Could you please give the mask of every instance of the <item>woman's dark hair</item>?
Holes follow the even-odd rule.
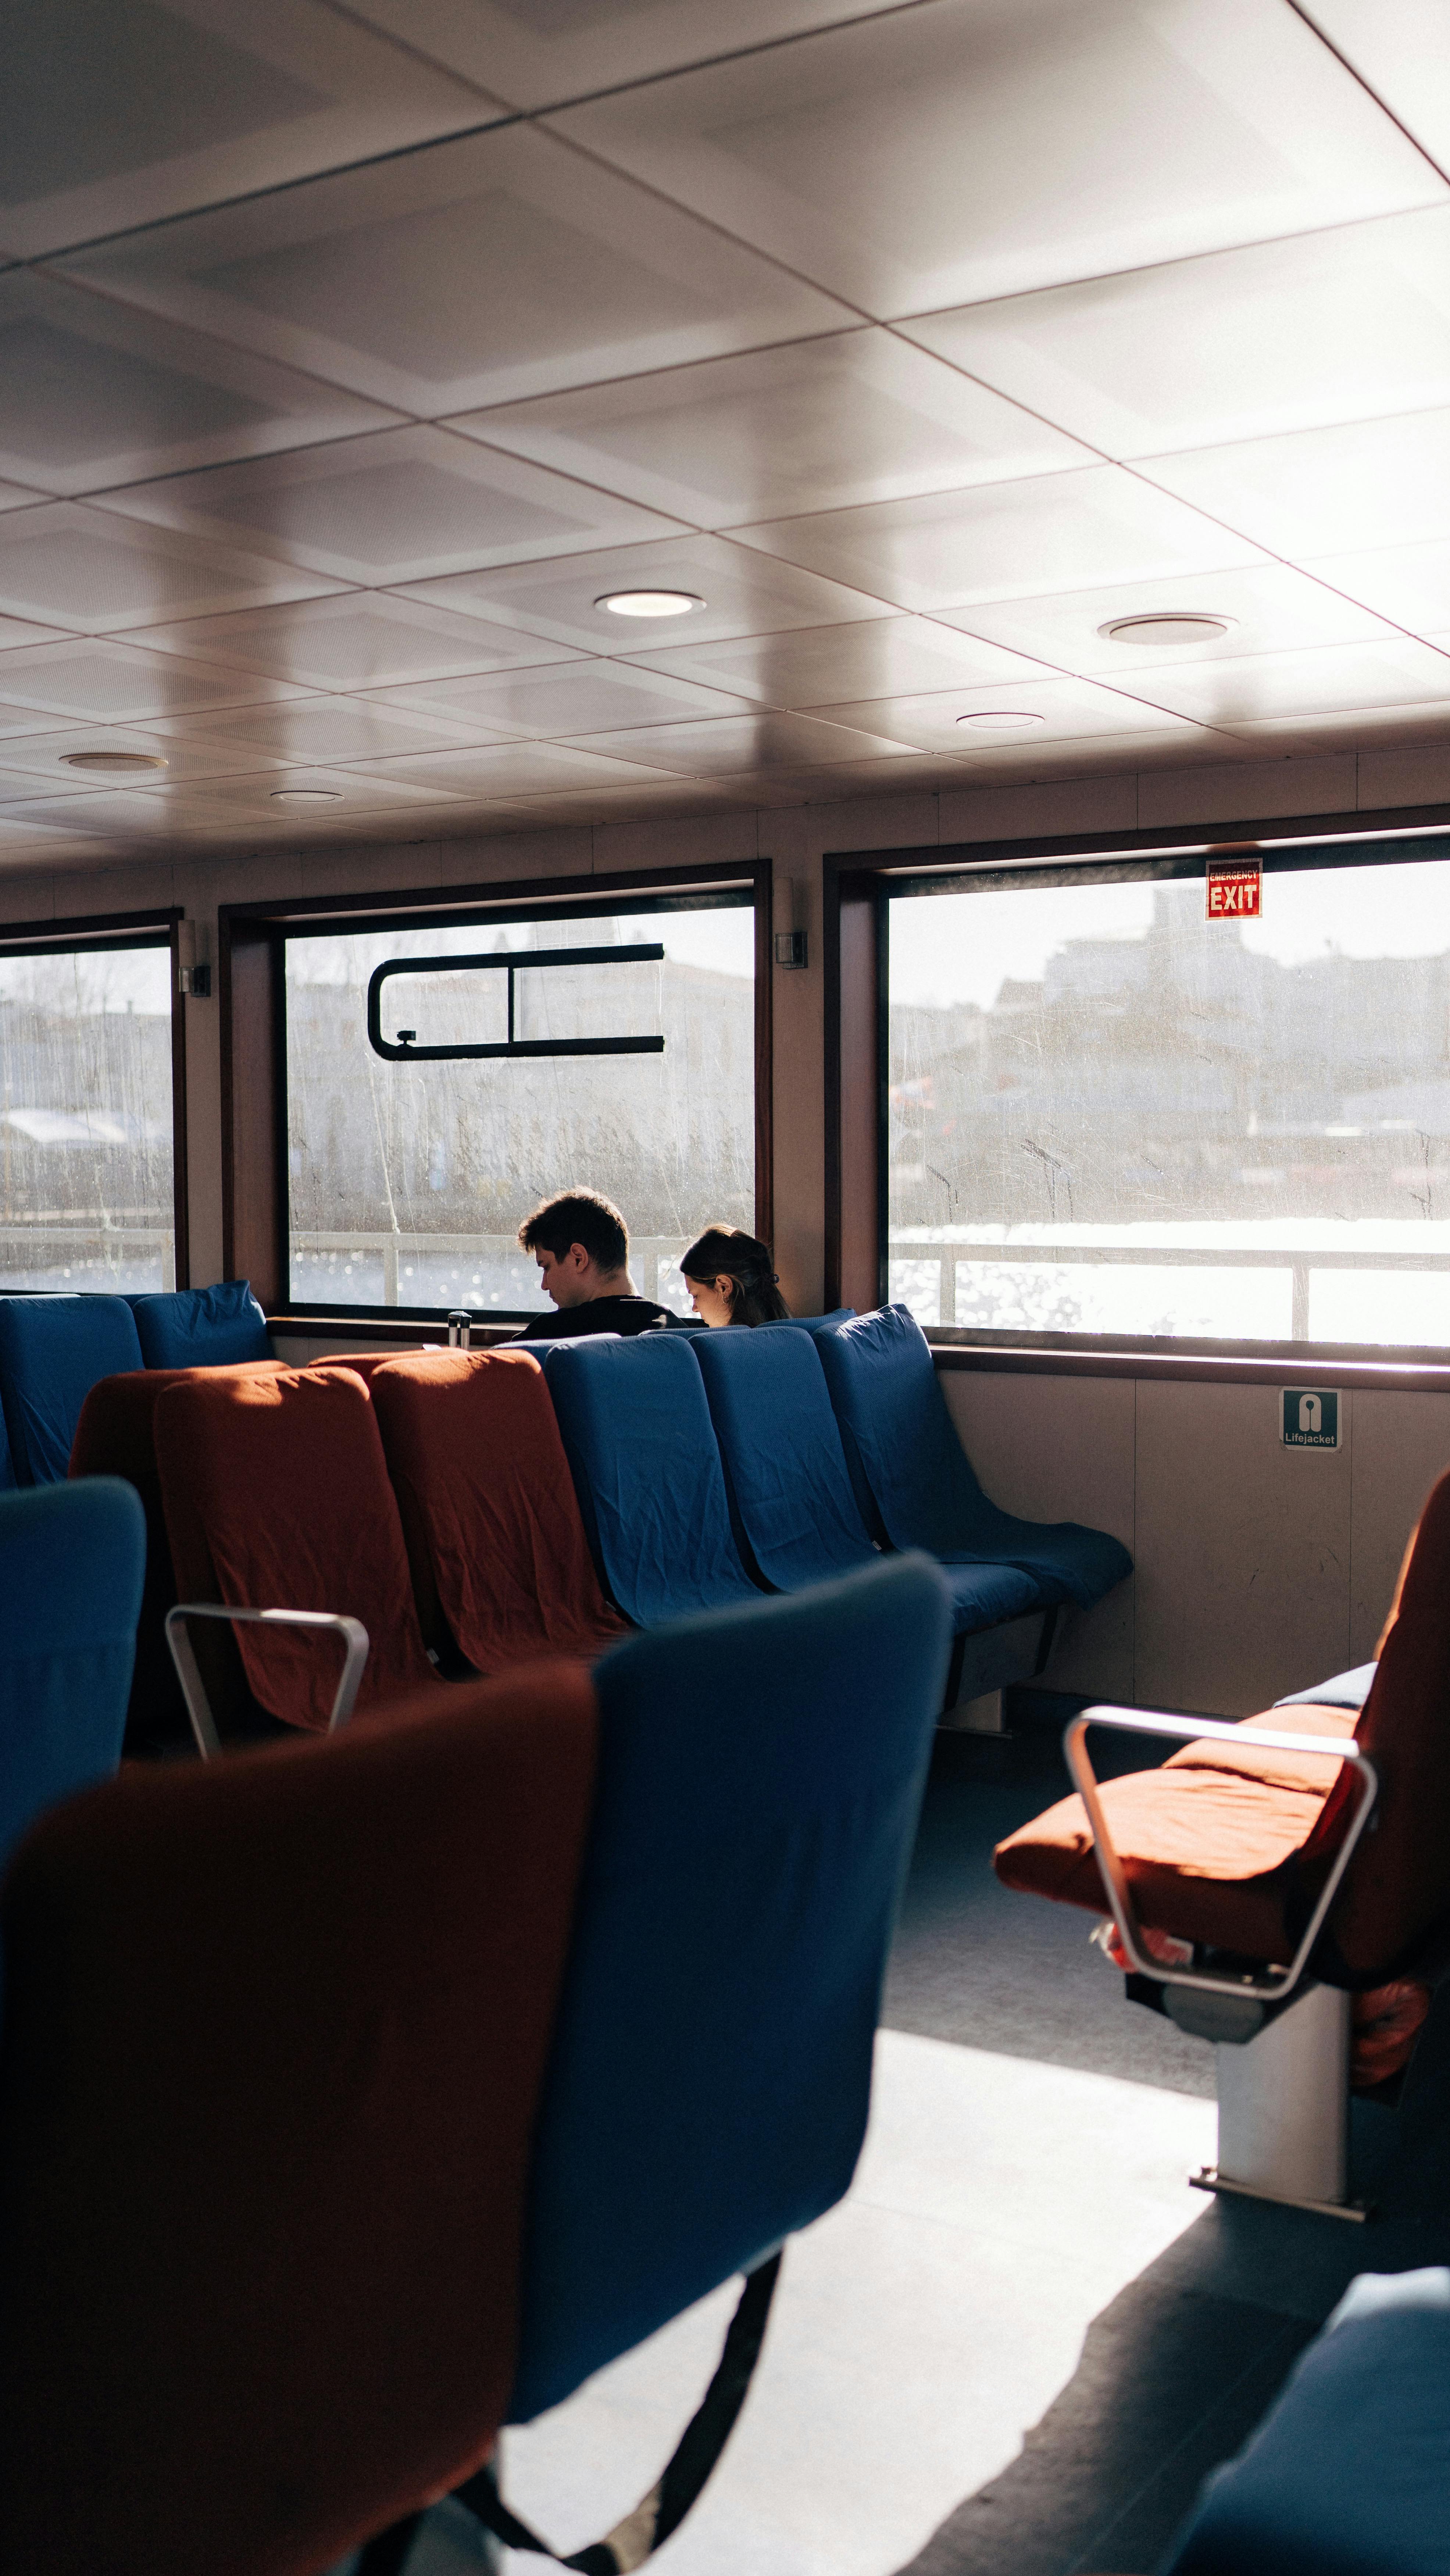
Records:
[[[789,1318],[789,1309],[777,1286],[769,1247],[736,1227],[712,1223],[681,1257],[679,1268],[686,1279],[713,1281],[720,1276],[728,1276],[732,1323],[753,1326]]]

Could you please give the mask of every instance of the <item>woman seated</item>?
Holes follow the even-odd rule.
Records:
[[[680,1268],[697,1314],[709,1328],[737,1325],[755,1326],[789,1318],[789,1309],[780,1293],[769,1247],[737,1227],[712,1223],[682,1256]]]

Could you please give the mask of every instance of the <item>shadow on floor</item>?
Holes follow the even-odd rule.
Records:
[[[1450,1988],[1437,1997],[1397,2111],[1356,2102],[1352,2122],[1352,2187],[1374,2206],[1368,2225],[1223,2199],[1207,2201],[1202,2216],[1107,2307],[1088,2330],[1078,2369],[1003,2473],[960,2504],[899,2576],[1086,2576],[1090,2569],[1151,2576],[1209,2469],[1236,2452],[1354,2273],[1450,2262]],[[1087,1917],[1003,1891],[990,1873],[990,1844],[1065,1791],[1057,1724],[1031,1712],[1011,1744],[939,1738],[883,2014],[889,2026],[1180,2091],[1213,2092],[1213,2051],[1123,2000],[1121,1983],[1086,1942]]]

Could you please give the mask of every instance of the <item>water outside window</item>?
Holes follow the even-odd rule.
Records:
[[[1265,871],[1261,919],[1206,921],[1202,875],[1167,882],[1087,883],[892,899],[890,909],[889,1289],[922,1320],[1003,1331],[1450,1346],[1450,861],[1433,861]]]
[[[170,950],[159,947],[0,958],[0,1283],[6,1289],[136,1291],[168,1289],[175,1285]]]
[[[703,909],[287,938],[286,959],[290,1284],[295,1301],[318,1304],[550,1311],[534,1261],[517,1248],[516,1226],[539,1200],[566,1187],[596,1187],[620,1205],[630,1229],[635,1285],[683,1314],[691,1310],[677,1257],[711,1218],[754,1229],[754,915],[748,904]],[[664,1039],[662,1050],[645,1053],[385,1060],[368,1044],[368,980],[385,961],[494,955],[518,960],[512,978],[503,967],[390,975],[379,996],[381,1036],[411,1046],[508,1043],[509,986],[513,987],[513,1040],[533,1046],[622,1037]],[[530,952],[663,947],[660,958],[529,967]]]

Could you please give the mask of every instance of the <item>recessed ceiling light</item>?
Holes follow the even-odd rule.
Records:
[[[79,770],[112,774],[163,771],[169,766],[167,759],[161,756],[121,750],[90,750],[61,755],[62,762]]]
[[[617,616],[640,618],[660,618],[680,616],[703,608],[707,603],[699,596],[679,591],[640,589],[605,594],[595,600],[595,606]]]
[[[1227,634],[1236,623],[1233,619],[1217,613],[1159,612],[1135,615],[1110,621],[1099,628],[1098,633],[1103,639],[1130,645],[1143,644],[1156,648],[1168,648],[1210,643]]]
[[[310,804],[331,801],[341,801],[341,791],[328,790],[324,788],[296,787],[270,791],[270,800],[292,804]]]
[[[1038,712],[992,708],[969,712],[955,719],[958,725],[982,731],[1001,732],[1030,730],[1044,723],[1044,717]]]

